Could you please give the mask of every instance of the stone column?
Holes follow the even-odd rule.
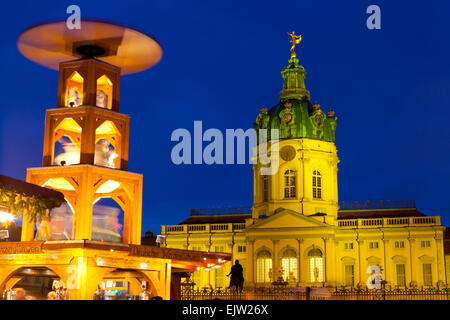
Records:
[[[334,243],[332,238],[325,237],[323,238],[324,242],[325,259],[324,264],[325,267],[324,272],[324,281],[326,286],[335,286],[336,282],[335,249],[333,245],[333,243]]]
[[[410,264],[411,280],[409,284],[410,287],[417,287],[418,284],[417,279],[417,273],[416,252],[415,248],[416,242],[414,238],[409,237],[410,258]]]
[[[327,242],[328,238],[324,237],[321,239],[323,240],[324,250],[324,258],[323,256],[324,261],[323,266],[324,264],[324,274],[323,283],[326,284],[328,280],[327,274],[328,272],[328,266],[327,266],[329,258],[328,260],[327,257]]]
[[[279,267],[279,253],[278,255],[279,247],[279,240],[272,240],[273,246],[273,253],[272,272],[272,280],[275,281],[277,280],[279,275],[278,271]]]
[[[384,266],[382,274],[384,274],[383,279],[384,280],[386,281],[386,285],[390,282],[392,281],[390,273],[390,262],[388,257],[386,254],[387,251],[385,247],[389,245],[389,240],[387,240],[383,239],[384,260]]]
[[[248,286],[253,286],[255,283],[255,278],[256,270],[254,260],[255,262],[254,253],[254,244],[255,240],[247,240],[247,273],[246,277],[248,278]]]
[[[446,274],[445,261],[443,243],[443,234],[442,232],[438,234],[436,234],[435,238],[437,254],[437,261],[436,265],[437,273],[437,286],[440,288],[444,287],[446,282],[446,277],[445,272]]]
[[[236,257],[235,252],[235,247],[234,238],[233,241],[228,242],[227,244],[228,250],[226,250],[226,252],[230,252],[232,256],[231,257],[231,262],[229,262],[225,263],[224,268],[224,272],[223,270],[224,276],[223,274],[224,280],[224,288],[226,285],[226,280],[230,281],[230,278],[225,276],[231,271],[231,267],[234,265],[235,257]],[[247,280],[247,276],[248,275],[244,274],[244,284]],[[247,267],[248,269],[248,264]]]
[[[364,288],[366,284],[365,281],[365,277],[364,277],[366,270],[364,270],[362,269],[361,258],[361,245],[365,244],[364,243],[364,241],[359,239],[356,240],[358,248],[357,249],[357,258],[358,278],[358,285],[360,288]]]
[[[302,267],[303,255],[302,251],[303,249],[303,239],[297,239],[298,245],[297,265],[297,286],[300,286],[300,284],[302,281],[302,277],[303,265]]]
[[[211,288],[212,284],[211,286],[211,274],[212,274],[211,270],[208,272],[206,272],[207,274],[208,287]],[[209,243],[208,242],[206,246],[208,249],[207,251],[211,252],[212,251],[212,247],[211,236],[210,234]]]

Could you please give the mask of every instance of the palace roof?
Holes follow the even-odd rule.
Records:
[[[361,219],[384,218],[413,217],[427,216],[415,208],[397,208],[393,209],[372,209],[350,210],[339,210],[337,219]],[[239,212],[225,214],[221,213],[211,214],[200,213],[194,210],[195,211],[191,211],[191,216],[178,224],[199,224],[222,223],[244,223],[246,219],[252,219],[252,214],[246,210]],[[449,239],[450,237],[450,231],[449,233]]]
[[[415,208],[398,208],[396,209],[373,209],[351,210],[342,210],[338,211],[338,219],[357,219],[386,218],[409,217],[427,216]]]
[[[230,215],[225,215],[209,216],[205,215],[197,216],[192,216],[185,220],[178,224],[198,224],[221,223],[244,223],[246,219],[249,219],[253,216],[250,214],[234,214]]]

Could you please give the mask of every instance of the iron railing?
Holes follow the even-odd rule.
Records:
[[[213,233],[236,232],[242,232],[245,228],[245,223],[224,223],[220,224],[195,224],[173,225],[162,225],[162,234],[174,234],[195,233]]]
[[[337,225],[342,228],[368,228],[391,227],[420,226],[424,226],[441,225],[440,218],[439,216],[424,216],[422,217],[405,217],[385,218],[353,219],[342,219],[337,221]]]
[[[446,288],[440,289],[433,288],[427,289],[423,288],[419,289],[391,289],[377,290],[346,288],[330,288],[330,295],[314,294],[314,287],[308,295],[305,290],[294,290],[297,289],[306,289],[304,288],[283,288],[274,286],[264,287],[247,288],[240,292],[226,288],[219,288],[213,289],[207,288],[195,289],[192,285],[188,291],[182,283],[181,300],[449,300],[450,296],[450,289]]]
[[[339,202],[340,210],[357,210],[378,209],[395,209],[412,208],[416,208],[415,204],[415,200],[394,200],[396,201],[388,200],[382,200],[378,201],[374,201],[358,202],[359,201],[351,202]]]
[[[201,208],[191,208],[190,211],[190,215],[192,216],[207,215],[222,215],[243,214],[251,214],[252,212],[251,207],[245,206],[242,206],[238,207],[223,207]]]

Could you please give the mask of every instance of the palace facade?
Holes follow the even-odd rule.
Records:
[[[254,178],[254,198],[252,208],[191,210],[191,216],[177,225],[162,225],[165,247],[194,250],[232,253],[233,260],[238,259],[244,268],[245,286],[265,286],[277,281],[286,281],[291,286],[327,286],[364,287],[373,280],[376,270],[389,288],[418,287],[445,287],[447,282],[444,242],[445,226],[441,225],[440,216],[428,216],[417,210],[414,201],[353,203],[339,203],[337,177],[339,159],[335,143],[336,118],[334,110],[323,112],[319,104],[310,102],[310,94],[304,83],[306,72],[299,62],[293,51],[288,66],[282,69],[283,88],[279,95],[280,103],[269,110],[263,108],[257,117],[254,127],[257,132],[263,129],[269,130],[267,148],[256,147],[256,159],[267,154],[277,157],[279,166],[268,175],[263,174],[263,167],[258,160],[253,166]],[[226,277],[233,263],[228,262],[223,269],[202,269],[194,272],[192,279],[198,287],[227,287],[230,279]],[[280,139],[272,139],[270,129],[278,129]]]

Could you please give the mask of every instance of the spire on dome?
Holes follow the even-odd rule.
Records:
[[[287,66],[281,71],[283,79],[283,89],[280,93],[280,100],[294,99],[301,100],[309,100],[310,96],[309,91],[305,89],[304,81],[306,74],[304,67],[298,64],[299,61],[294,50],[296,45],[300,43],[302,39],[302,35],[295,35],[295,31],[287,34],[291,36],[291,40],[292,46],[290,50],[291,52],[291,57],[289,60],[289,65]]]
[[[291,38],[291,40],[292,46],[290,50],[291,52],[291,58],[295,58],[296,56],[295,50],[295,46],[301,42],[302,40],[302,35],[295,35],[295,31],[292,31],[292,33],[287,33]]]

